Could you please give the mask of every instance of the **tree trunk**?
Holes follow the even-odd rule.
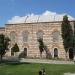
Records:
[[[75,49],[73,49],[73,55],[74,57],[73,60],[75,64]]]
[[[75,64],[75,54],[73,60]]]
[[[67,59],[67,51],[66,53],[66,61]]]
[[[42,58],[42,52],[40,52],[40,58]]]
[[[2,62],[2,55],[0,55],[0,62]]]
[[[67,55],[68,51],[67,50],[65,55],[66,57],[66,62],[68,59],[68,53]]]

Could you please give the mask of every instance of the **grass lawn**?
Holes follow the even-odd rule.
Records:
[[[7,64],[3,63],[5,64],[0,64],[0,75],[38,75],[38,71],[42,68],[44,67],[46,71],[46,75],[63,75],[63,73],[69,72],[73,72],[71,73],[75,72],[75,65],[68,65],[64,64],[64,65],[59,64],[61,65],[55,64]]]

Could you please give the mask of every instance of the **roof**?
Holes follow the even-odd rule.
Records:
[[[5,29],[5,27],[0,27],[0,29]]]
[[[62,21],[63,20],[63,16],[66,14],[58,14],[47,11],[47,13],[40,15],[35,15],[33,14],[21,17],[20,16],[16,16],[12,18],[12,19],[7,22],[7,24],[11,24],[24,23],[31,23],[44,22],[49,22]],[[67,14],[69,21],[74,21],[75,20],[72,16],[68,15]]]

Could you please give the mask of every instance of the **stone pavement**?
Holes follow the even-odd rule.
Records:
[[[74,62],[72,61],[65,61],[59,60],[55,60],[43,59],[26,59],[22,58],[21,57],[20,62],[24,62],[33,63],[41,63],[54,64],[74,64]]]
[[[64,75],[75,75],[75,73],[64,73]]]

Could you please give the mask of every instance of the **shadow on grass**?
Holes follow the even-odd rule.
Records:
[[[32,64],[28,62],[24,62],[14,61],[2,61],[1,63],[0,61],[0,65],[17,65],[28,64]]]

